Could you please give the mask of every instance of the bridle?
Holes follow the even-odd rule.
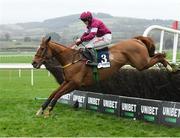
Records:
[[[42,63],[49,59],[46,55],[47,55],[47,49],[48,45],[46,45],[41,54],[37,54],[37,53],[34,55],[41,58],[40,62],[37,64],[44,64]]]
[[[72,61],[71,62],[67,64],[62,66],[63,65],[52,66],[54,67],[58,67],[63,69],[68,67],[80,61],[82,61],[83,58],[81,54],[78,53],[80,53],[80,51],[78,51],[72,54]],[[48,45],[47,43],[41,54],[35,54],[35,56],[37,56],[41,58],[40,62],[37,64],[43,64],[43,62],[47,62],[47,60],[51,59],[51,58],[47,56]],[[75,55],[77,55],[78,54],[80,55],[80,58],[76,60],[75,59]]]

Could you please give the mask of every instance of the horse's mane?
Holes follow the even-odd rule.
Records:
[[[69,48],[63,44],[50,40],[49,42],[56,44],[56,45],[60,45],[64,47]]]
[[[49,42],[59,46],[61,46],[65,48],[67,49],[65,50],[77,51],[79,50],[73,49],[63,44],[50,40]]]

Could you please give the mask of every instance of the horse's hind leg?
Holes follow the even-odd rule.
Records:
[[[165,58],[166,54],[165,56],[165,53],[161,54],[162,53],[158,53],[157,56],[159,54],[159,57],[156,57],[160,59],[159,60],[158,62],[162,63],[165,68],[170,72],[174,71],[173,70],[170,64]]]
[[[151,59],[150,57],[150,61],[148,63],[143,69],[147,69],[160,62],[161,63],[162,63],[165,68],[169,71],[172,72],[172,68],[169,63],[169,62],[165,60],[165,54],[159,53],[155,54]]]
[[[170,72],[173,72],[173,69],[168,61],[164,58],[161,60],[160,59],[160,63],[162,63],[165,68]]]

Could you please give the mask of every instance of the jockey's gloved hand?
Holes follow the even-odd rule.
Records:
[[[82,42],[80,38],[78,38],[75,43],[76,43],[77,46],[79,46]]]

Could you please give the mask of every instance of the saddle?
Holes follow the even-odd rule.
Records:
[[[100,49],[86,48],[83,50],[82,49],[82,53],[83,57],[87,59],[86,64],[87,65],[92,66],[96,66],[97,68],[101,68],[101,67],[105,68],[106,67],[110,67],[109,56],[108,47],[104,47]]]

